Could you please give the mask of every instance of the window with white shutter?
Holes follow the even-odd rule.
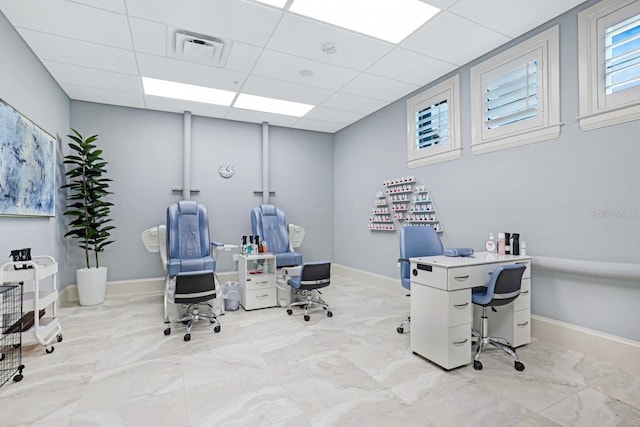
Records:
[[[555,26],[471,68],[471,88],[472,150],[474,154],[479,154],[531,143],[557,138],[560,132],[559,111],[559,49],[558,26]]]
[[[459,136],[459,74],[428,89],[408,99],[407,104],[408,136],[408,166],[412,168],[459,158],[461,152]]]

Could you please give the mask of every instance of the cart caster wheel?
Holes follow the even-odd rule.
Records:
[[[57,338],[57,342],[61,342],[63,341],[63,337],[62,334],[58,334],[60,335],[57,335],[56,340]]]
[[[397,327],[397,333],[399,334],[403,334],[404,332],[404,328],[402,327]]]
[[[481,362],[476,360],[474,360],[474,365],[473,365],[475,370],[482,370],[483,368],[483,366]]]
[[[216,325],[214,328],[214,332],[217,333],[218,333],[222,330],[221,329],[220,325]]]
[[[51,354],[56,349],[52,346],[48,346],[45,348],[45,352],[48,354]]]
[[[188,333],[189,334],[185,334],[184,339],[184,341],[190,341],[191,337],[192,336]]]
[[[333,315],[334,314],[330,311],[327,311],[327,317],[332,317]]]
[[[516,370],[519,371],[523,371],[525,368],[524,364],[522,362],[516,361],[515,360],[514,365]]]
[[[309,321],[310,320],[310,316],[308,315],[304,315],[304,319],[305,321]]]
[[[20,347],[22,345],[18,344],[13,344],[13,348],[17,348],[16,349]]]
[[[168,327],[164,330],[164,335],[167,336],[171,334],[171,329],[172,328]]]
[[[18,374],[14,376],[13,379],[14,382],[19,382],[23,379],[23,375],[22,374]]]
[[[184,325],[186,325],[190,322],[186,321],[183,321],[181,323]]]
[[[287,309],[287,313],[288,315],[292,315],[292,313],[293,313],[291,309]]]

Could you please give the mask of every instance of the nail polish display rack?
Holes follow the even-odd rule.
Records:
[[[433,202],[428,191],[423,183],[419,182],[412,176],[406,176],[383,181],[383,190],[377,191],[367,228],[373,231],[393,231],[404,225],[419,225],[432,227],[439,232],[444,232],[442,227]]]

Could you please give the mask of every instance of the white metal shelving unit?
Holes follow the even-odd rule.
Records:
[[[22,283],[23,289],[23,313],[33,312],[33,327],[23,333],[24,337],[23,344],[35,341],[44,346],[47,353],[53,352],[55,347],[51,344],[55,341],[62,342],[61,327],[58,316],[58,292],[56,278],[58,270],[58,264],[52,256],[35,256],[29,261],[7,262],[0,267],[0,284],[7,283]],[[26,285],[30,282],[34,288],[28,291]],[[43,317],[38,316],[41,310],[45,310]]]

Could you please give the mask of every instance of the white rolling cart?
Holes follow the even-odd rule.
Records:
[[[58,270],[58,264],[52,256],[34,256],[32,260],[24,261],[7,262],[0,267],[0,284],[7,283],[22,283],[23,291],[23,313],[33,312],[33,327],[24,332],[23,344],[32,342],[34,340],[45,347],[46,354],[54,351],[53,341],[61,342],[63,338],[57,312],[58,296],[56,277]],[[44,316],[40,317],[40,310],[45,310]]]

